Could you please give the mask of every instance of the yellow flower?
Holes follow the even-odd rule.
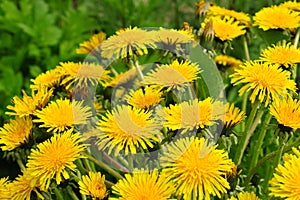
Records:
[[[164,126],[172,130],[182,129],[182,133],[186,133],[187,131],[196,129],[201,128],[205,128],[205,126],[209,126],[213,124],[215,120],[220,119],[220,116],[214,112],[212,99],[209,97],[202,101],[196,99],[190,102],[183,102],[179,104],[173,105],[168,106],[170,107],[166,107],[162,110],[157,111],[163,122]]]
[[[90,41],[86,41],[80,44],[80,46],[77,50],[76,48],[76,53],[81,54],[88,54],[94,51],[97,52],[100,50],[99,46],[106,38],[106,34],[102,32],[95,34],[88,40]]]
[[[287,68],[291,67],[295,67],[296,62],[297,63],[300,63],[300,49],[296,49],[296,48],[289,44],[285,46],[279,46],[273,45],[273,47],[269,47],[266,49],[262,51],[260,60],[270,64],[277,64],[283,66]]]
[[[197,79],[201,71],[197,63],[192,63],[189,61],[182,61],[179,63],[178,59],[172,62],[174,63],[162,65],[153,70],[152,70],[144,77],[143,84],[157,86],[162,87],[166,87],[169,89],[175,88],[174,89],[181,87],[179,86],[185,86]]]
[[[165,152],[160,158],[161,164],[164,168],[162,172],[167,174],[165,175],[170,178],[174,182],[177,195],[183,195],[183,199],[194,199],[203,200],[201,199],[209,200],[211,195],[221,198],[221,194],[228,192],[225,190],[230,189],[229,184],[224,175],[234,167],[234,163],[228,157],[228,153],[223,150],[216,149],[217,145],[213,146],[205,138],[198,138],[190,137],[188,138],[182,138],[168,145]]]
[[[31,79],[31,82],[34,83],[30,85],[30,88],[34,90],[38,90],[40,87],[53,88],[59,85],[61,78],[64,74],[62,74],[60,70],[58,68],[54,68],[56,69],[49,70],[44,73],[43,73],[39,75],[34,79]]]
[[[279,123],[287,127],[289,127],[295,129],[300,128],[300,100],[296,99],[294,101],[291,97],[287,97],[289,98],[275,100],[271,105],[270,108],[270,113],[276,118]]]
[[[136,68],[132,68],[125,72],[121,73],[114,77],[105,76],[102,81],[104,87],[108,87],[125,86],[130,85],[134,82],[138,75]],[[142,68],[143,70],[143,67]]]
[[[32,192],[35,192],[38,198],[40,199],[44,199],[44,197],[39,193],[38,188],[40,187],[40,183],[35,176],[31,175],[29,171],[25,170],[22,175],[20,175],[13,181],[7,184],[7,188],[9,192],[9,199],[18,200],[29,200],[33,198],[30,198]]]
[[[151,142],[160,142],[158,135],[162,134],[159,132],[160,128],[159,123],[154,119],[152,115],[152,111],[148,111],[136,108],[132,108],[131,106],[117,106],[112,112],[108,112],[99,122],[99,128],[101,131],[96,135],[98,138],[98,142],[97,142],[99,149],[107,149],[110,151],[107,153],[111,153],[114,148],[116,156],[121,150],[125,150],[125,154],[132,153],[136,153],[139,148],[146,149],[149,147],[151,148],[155,145]]]
[[[115,197],[108,198],[111,200],[161,200],[170,199],[170,197],[174,192],[173,184],[170,182],[170,178],[163,175],[163,174],[159,175],[157,168],[153,171],[149,172],[143,169],[139,170],[135,169],[132,174],[125,174],[125,178],[118,181],[112,188],[112,192],[120,197],[113,198]]]
[[[34,119],[33,122],[42,123],[39,127],[44,127],[48,128],[47,132],[53,131],[56,132],[64,131],[64,130],[69,128],[73,128],[74,125],[83,124],[87,124],[88,119],[92,116],[92,114],[90,110],[90,107],[86,106],[83,105],[83,102],[73,101],[71,103],[69,99],[61,100],[63,99],[58,99],[58,100],[50,102],[47,107],[46,107],[41,110],[36,110],[35,115],[40,119]]]
[[[199,0],[199,2],[196,2],[195,5],[197,8],[195,12],[196,15],[199,16],[206,15],[210,7],[214,5],[212,2],[207,2],[204,0]]]
[[[4,200],[8,200],[12,199],[10,198],[10,194],[8,189],[7,186],[9,182],[8,179],[8,177],[4,178],[0,178],[0,199]]]
[[[15,115],[21,117],[28,116],[32,114],[38,109],[44,107],[48,102],[53,93],[53,90],[48,90],[44,87],[40,88],[36,91],[32,91],[32,96],[28,96],[23,90],[23,99],[21,99],[17,96],[14,97],[12,102],[15,106],[8,105],[10,106],[7,106],[8,109],[14,111],[12,112],[5,112],[5,114],[10,115]]]
[[[296,90],[296,85],[294,81],[289,79],[290,77],[290,72],[284,70],[280,68],[276,65],[270,65],[265,63],[261,63],[257,61],[251,61],[246,63],[234,71],[236,72],[231,75],[232,79],[231,82],[235,85],[241,84],[245,85],[239,90],[239,96],[253,89],[250,99],[253,104],[256,98],[261,102],[265,102],[265,106],[267,106],[270,100],[277,99],[281,96],[281,97],[285,97],[289,95],[288,90],[295,92]]]
[[[235,104],[226,103],[226,109],[225,122],[225,126],[226,128],[235,126],[236,125],[242,121],[246,118],[245,113],[238,108],[233,105]]]
[[[176,50],[177,46],[177,45],[184,44],[192,43],[194,41],[195,35],[191,32],[188,30],[181,30],[167,29],[161,28],[157,31],[153,31],[154,39],[154,41],[159,45],[163,45],[159,47],[165,50],[169,50],[172,51]]]
[[[274,176],[269,183],[269,187],[270,195],[277,197],[294,200],[300,199],[300,186],[299,182],[300,176],[300,151],[297,149],[293,147],[292,149],[295,155],[291,154],[285,154],[284,157],[284,162],[283,164],[279,164],[275,170]]]
[[[132,90],[129,95],[126,96],[126,99],[128,99],[128,104],[129,104],[137,108],[142,108],[140,109],[147,108],[148,108],[159,103],[162,99],[161,97],[163,94],[159,89],[151,87],[146,87],[143,92],[143,89],[139,89],[135,91]]]
[[[128,56],[132,56],[134,52],[138,55],[143,55],[148,54],[148,52],[147,48],[154,48],[156,47],[153,41],[152,33],[148,31],[140,29],[136,27],[132,28],[130,27],[128,28],[122,29],[116,32],[116,35],[114,35],[110,37],[101,44],[101,55],[106,58],[111,58],[115,55],[116,59],[120,57],[124,58]]]
[[[100,172],[89,172],[89,173],[88,177],[87,175],[82,176],[82,181],[80,181],[78,182],[80,191],[81,194],[88,195],[92,196],[93,199],[103,199],[107,196],[108,192],[105,185],[105,178],[104,174],[103,177]]]
[[[300,2],[296,2],[296,0],[294,1],[287,1],[283,3],[279,4],[279,7],[282,7],[287,8],[291,10],[298,11],[299,13],[300,9]]]
[[[204,30],[204,28],[208,22],[209,24],[212,20],[212,24],[214,32],[214,36],[223,41],[229,40],[230,41],[233,39],[238,37],[246,33],[246,30],[244,30],[245,26],[241,25],[240,26],[238,21],[234,21],[234,18],[226,17],[223,18],[223,19],[220,17],[209,17],[211,18],[207,18],[201,25],[201,26]]]
[[[243,64],[242,61],[233,57],[225,55],[219,55],[215,57],[215,62],[216,64],[225,66],[230,67],[237,67]]]
[[[299,13],[294,12],[290,10],[287,8],[276,6],[271,6],[273,7],[268,7],[264,8],[257,12],[253,18],[255,22],[254,25],[259,26],[259,28],[261,28],[265,31],[271,29],[286,29],[293,30],[296,28],[300,26],[300,17]]]
[[[66,62],[64,63],[60,63],[61,66],[58,67],[63,74],[65,74],[65,76],[62,80],[61,85],[65,85],[66,83],[66,89],[69,89],[76,81],[76,86],[83,87],[93,86],[97,86],[98,82],[104,79],[108,78],[108,71],[105,70],[103,66],[94,64],[92,63],[83,62],[83,63]]]
[[[228,17],[233,18],[237,21],[242,25],[250,26],[251,22],[250,18],[248,14],[242,12],[238,12],[234,10],[230,10],[225,8],[220,7],[216,5],[212,5],[211,7],[210,5],[207,15],[209,16],[207,16],[208,18],[214,16],[220,16],[221,18]]]
[[[78,133],[72,133],[72,130],[65,131],[67,132],[54,135],[49,139],[44,142],[37,145],[37,149],[32,149],[32,150],[28,158],[28,162],[26,166],[29,172],[32,177],[36,177],[40,182],[42,191],[48,189],[52,179],[55,179],[58,185],[62,180],[62,176],[65,180],[70,178],[68,170],[75,170],[77,166],[73,163],[77,159],[84,157],[80,154],[85,150],[85,146],[82,144],[81,135]]]
[[[248,193],[250,192],[246,192],[244,193],[240,192],[237,196],[237,198],[233,197],[232,197],[228,200],[260,200],[256,195],[254,192]]]
[[[0,148],[4,151],[10,151],[14,149],[24,143],[28,142],[29,138],[31,134],[32,125],[32,121],[30,117],[26,117],[22,118],[17,117],[15,120],[10,120],[10,122],[6,124],[4,124],[3,128],[0,128],[0,144],[3,144]]]

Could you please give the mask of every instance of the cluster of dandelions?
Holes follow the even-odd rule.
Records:
[[[182,30],[126,28],[107,38],[104,33],[98,33],[89,40],[81,44],[77,52],[81,54],[90,54],[84,62],[64,62],[31,80],[31,94],[23,93],[22,97],[14,97],[6,114],[12,117],[0,130],[0,148],[5,152],[4,156],[17,162],[20,168],[20,173],[16,178],[4,177],[0,179],[0,199],[76,199],[80,198],[141,200],[148,199],[224,199],[255,200],[272,196],[289,199],[300,199],[299,175],[300,155],[298,148],[300,144],[298,129],[300,125],[300,103],[297,98],[297,66],[300,62],[300,51],[298,45],[300,30],[299,2],[289,2],[276,6],[265,8],[255,14],[253,21],[249,15],[224,8],[202,0],[196,4],[196,14],[203,19],[198,27],[191,27],[185,22]],[[288,39],[262,49],[259,59],[250,60],[245,38],[245,55],[243,61],[225,54],[226,46],[238,38],[245,37],[253,26],[258,26],[262,31],[277,30],[289,35]],[[207,61],[197,62],[192,61],[190,53],[198,45],[206,45],[208,41],[213,48],[206,50],[219,69],[226,87],[225,94],[239,93],[234,102],[225,102],[209,95],[209,85],[205,85],[202,74],[210,73]],[[260,177],[255,182],[253,176]],[[267,136],[272,138],[265,143]]]

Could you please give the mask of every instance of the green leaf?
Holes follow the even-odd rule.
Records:
[[[21,23],[17,23],[17,27],[18,27],[24,32],[29,35],[29,36],[34,37],[36,36],[36,32],[35,31],[31,26]]]
[[[30,73],[32,77],[37,77],[40,73],[41,75],[42,71],[40,67],[35,65],[31,65],[29,68]]]
[[[191,61],[199,64],[199,66],[202,71],[200,75],[201,75],[202,79],[199,82],[203,84],[198,87],[201,89],[201,87],[205,89],[208,93],[204,96],[207,97],[209,96],[215,99],[224,98],[224,86],[222,78],[219,72],[217,67],[208,55],[205,54],[201,46],[198,45],[190,51],[190,59]],[[199,93],[203,93],[200,89]]]
[[[0,82],[1,87],[0,87],[7,96],[10,96],[14,94],[19,93],[20,90],[21,92],[22,82],[23,78],[21,73],[15,73],[13,69],[8,67],[3,69],[1,76],[1,84]]]
[[[269,46],[283,40],[290,40],[290,34],[288,33],[286,33],[280,30],[276,30],[278,29],[264,31],[261,29],[257,27],[253,27],[253,30],[262,38],[265,43]]]

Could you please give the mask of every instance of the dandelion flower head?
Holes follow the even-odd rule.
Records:
[[[270,29],[286,29],[293,30],[299,27],[300,25],[300,17],[299,13],[293,11],[287,8],[280,6],[274,6],[270,7],[266,7],[257,12],[253,18],[255,22],[254,24],[265,31],[269,30]]]
[[[177,196],[178,195],[183,195],[183,199],[187,200],[190,199],[197,199],[201,200],[204,199],[209,200],[211,195],[221,198],[221,194],[226,193],[230,186],[224,175],[234,167],[234,163],[228,157],[228,153],[223,150],[216,149],[217,146],[212,145],[205,138],[199,138],[189,137],[187,138],[182,138],[169,144],[166,148],[167,149],[160,158],[160,162],[163,167],[163,172],[174,181]]]
[[[112,192],[120,197],[114,198],[110,198],[110,200],[124,200],[122,199],[131,200],[156,200],[169,199],[174,192],[174,188],[172,183],[171,183],[169,178],[161,174],[159,175],[157,168],[153,171],[149,172],[143,169],[135,169],[132,174],[125,174],[125,178],[118,181],[117,184],[112,187]]]
[[[80,191],[81,195],[82,194],[91,196],[93,199],[103,199],[107,196],[108,192],[105,183],[105,177],[103,174],[102,176],[100,172],[89,172],[88,175],[84,175],[82,176],[82,180],[78,182]]]
[[[232,79],[231,82],[235,85],[239,84],[243,85],[239,92],[239,96],[251,90],[252,92],[250,96],[250,99],[252,103],[257,99],[261,102],[265,102],[265,106],[267,106],[270,100],[277,99],[280,97],[285,97],[289,95],[289,90],[295,93],[296,89],[296,85],[294,81],[290,79],[290,72],[284,70],[278,67],[278,65],[271,65],[263,63],[256,61],[251,61],[245,63],[237,69],[236,69],[234,74],[231,75]]]
[[[121,150],[125,150],[125,154],[131,153],[136,154],[139,148],[146,149],[151,148],[154,146],[153,142],[158,142],[160,141],[159,137],[160,133],[161,125],[156,121],[152,115],[152,111],[145,110],[132,107],[128,105],[128,106],[121,105],[116,107],[112,112],[107,112],[103,118],[99,120],[99,129],[101,130],[98,135],[97,133],[98,141],[97,143],[100,150],[108,149],[108,154],[115,150],[115,154],[116,156]]]
[[[49,187],[52,179],[55,179],[57,184],[61,183],[63,179],[69,179],[70,177],[68,170],[74,170],[78,167],[74,163],[75,160],[84,157],[80,154],[85,150],[85,145],[81,143],[82,141],[80,133],[72,133],[72,130],[68,130],[68,131],[54,135],[49,139],[37,145],[37,149],[32,149],[31,153],[30,153],[28,162],[26,166],[32,177],[38,177],[39,181],[40,181],[42,190],[47,190]]]

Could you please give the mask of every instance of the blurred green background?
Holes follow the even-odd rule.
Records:
[[[61,62],[66,61],[82,61],[84,57],[75,53],[76,48],[78,48],[80,43],[88,39],[95,33],[102,31],[109,36],[119,29],[130,26],[149,27],[181,28],[183,22],[188,22],[194,27],[199,27],[199,21],[195,15],[195,6],[196,0],[82,0],[47,0],[0,0],[0,103],[0,117],[1,127],[9,118],[3,114],[6,110],[6,106],[10,104],[12,97],[21,95],[21,91],[24,90],[30,93],[29,87],[30,83],[30,79],[47,70],[53,68]],[[278,4],[284,1],[280,0],[253,1],[251,0],[214,0],[217,5],[238,11],[242,11],[252,16],[263,7]],[[18,173],[18,167],[3,158],[0,162],[0,178],[9,175],[13,177]],[[259,45],[259,40],[250,42],[254,53],[258,49],[254,47]],[[4,153],[0,151],[0,158]]]

